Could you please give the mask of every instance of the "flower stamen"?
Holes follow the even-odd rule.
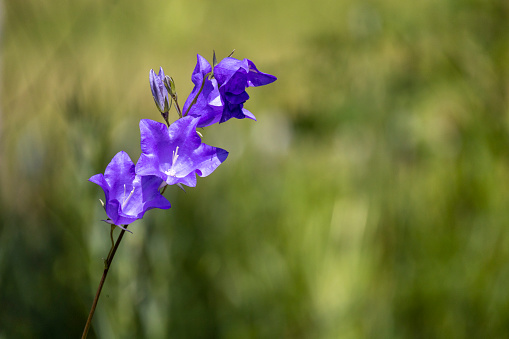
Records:
[[[179,156],[178,152],[179,148],[179,146],[177,146],[175,150],[172,153],[172,161],[171,168],[168,170],[167,170],[163,172],[169,176],[176,177],[176,170],[173,168]]]
[[[175,151],[172,152],[172,165],[174,165],[177,160],[179,155],[178,156],[178,152],[179,146],[177,146],[175,150]]]
[[[128,197],[126,199],[125,196],[126,190],[126,186],[124,183],[124,198],[125,198],[122,204],[122,210],[126,205],[128,201],[129,201],[133,194],[135,190],[135,188],[134,186]]]

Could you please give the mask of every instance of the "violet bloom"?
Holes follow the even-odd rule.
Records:
[[[158,74],[156,74],[152,68],[150,71],[149,77],[150,85],[151,89],[155,103],[161,113],[167,113],[170,109],[171,102],[169,98],[168,93],[164,85],[165,74],[161,66]]]
[[[220,99],[218,87],[216,79],[209,79],[207,75],[212,72],[212,67],[206,59],[200,55],[197,55],[197,62],[191,78],[194,85],[195,85],[191,93],[188,97],[183,108],[183,112],[190,111],[186,114],[192,116],[201,117],[196,127],[206,127],[219,122],[222,116],[223,106]],[[191,104],[195,98],[196,102],[190,107]],[[200,92],[199,97],[195,96]]]
[[[222,102],[224,106],[220,123],[224,122],[233,117],[240,119],[247,118],[255,119],[254,114],[243,108],[243,104],[250,98],[245,89],[248,87],[255,87],[265,85],[273,82],[278,79],[275,76],[265,73],[259,71],[251,60],[246,59],[240,60],[231,57],[227,57],[217,64],[214,68],[214,76],[218,83],[220,96]]]
[[[104,174],[96,174],[88,180],[102,187],[105,194],[105,201],[104,205],[106,213],[109,218],[106,222],[116,225],[124,229],[121,225],[127,225],[138,219],[141,219],[146,211],[154,208],[167,209],[171,207],[170,202],[160,194],[159,189],[162,180],[155,176],[140,176],[135,174],[135,166],[126,152],[121,151],[115,155],[107,167]]]
[[[182,184],[192,187],[196,187],[196,174],[202,177],[208,176],[227,158],[228,152],[222,149],[203,144],[196,130],[200,117],[187,116],[174,122],[168,127],[161,123],[146,119],[140,121],[141,147],[142,153],[136,166],[136,174],[141,175],[154,175],[160,177],[167,185]]]

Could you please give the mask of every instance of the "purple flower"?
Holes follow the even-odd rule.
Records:
[[[165,75],[161,66],[158,74],[156,74],[152,68],[150,71],[149,79],[150,81],[150,85],[154,100],[158,108],[161,113],[166,113],[169,111],[171,102],[169,98],[168,93],[164,85],[164,81]]]
[[[192,187],[196,187],[196,174],[202,177],[208,176],[227,158],[228,152],[222,149],[203,144],[195,129],[201,117],[186,116],[174,122],[168,127],[161,123],[146,119],[140,121],[141,145],[142,153],[136,166],[136,174],[141,175],[156,175],[169,185],[182,184]]]
[[[195,86],[186,101],[183,108],[183,112],[190,111],[186,114],[192,116],[201,117],[196,127],[206,127],[219,122],[221,118],[223,109],[223,105],[220,100],[218,87],[216,79],[209,79],[207,74],[211,73],[212,69],[208,61],[200,55],[197,55],[197,63],[192,75],[192,81]],[[199,92],[200,92],[195,103],[190,107],[191,104]]]
[[[265,73],[259,71],[251,60],[246,59],[240,60],[231,57],[227,57],[217,64],[214,68],[214,76],[219,86],[219,91],[221,100],[224,106],[220,123],[224,122],[233,117],[240,119],[246,118],[256,119],[251,113],[243,108],[243,104],[250,98],[245,89],[248,87],[255,87],[265,85],[273,82],[278,79],[275,76]]]
[[[106,202],[104,204],[106,213],[109,218],[106,222],[116,225],[124,229],[121,225],[127,225],[138,219],[141,219],[146,211],[154,208],[169,209],[171,206],[169,201],[159,193],[159,188],[162,180],[155,176],[140,176],[135,174],[135,166],[129,157],[126,152],[121,151],[115,155],[107,167],[104,174],[96,174],[88,180],[99,185],[104,190]]]

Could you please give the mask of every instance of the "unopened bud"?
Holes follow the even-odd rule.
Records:
[[[216,66],[218,62],[217,61],[215,50],[213,50],[213,67],[214,67]]]
[[[151,68],[149,76],[150,85],[153,97],[156,105],[160,112],[163,113],[168,112],[171,106],[171,101],[168,97],[168,93],[163,83],[165,78],[164,72],[161,66],[159,73],[157,75]]]
[[[164,79],[164,84],[168,92],[172,97],[176,95],[176,92],[174,80],[170,76],[166,75]]]

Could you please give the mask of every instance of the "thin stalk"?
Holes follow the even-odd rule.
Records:
[[[177,100],[177,96],[174,96],[176,97],[172,99],[174,100],[176,106],[177,112],[179,116],[179,118],[182,118],[182,113],[179,105]]]
[[[114,248],[114,244],[113,235],[114,230],[116,227],[115,225],[111,225],[110,237],[111,243],[111,247],[107,257],[104,261],[105,268],[108,264],[107,263],[109,258],[110,258],[112,252]]]
[[[187,115],[191,108],[197,101],[198,97],[201,93],[204,87],[205,82],[210,74],[211,73],[207,73],[203,78],[201,86],[198,92],[195,96],[193,100],[184,114],[184,116],[188,116]]]
[[[82,339],[87,338],[88,332],[90,328],[92,319],[99,299],[101,292],[103,286],[113,258],[126,230],[122,229],[120,234],[116,241],[112,251],[109,254],[105,262],[105,266],[102,277],[93,302],[86,324],[83,332]],[[126,229],[128,225],[125,225]]]

